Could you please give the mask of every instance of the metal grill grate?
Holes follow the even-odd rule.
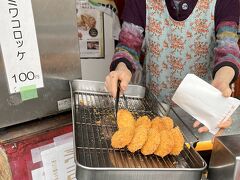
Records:
[[[154,155],[144,156],[138,151],[134,154],[124,149],[113,149],[111,146],[111,140],[112,134],[116,131],[117,127],[114,116],[114,100],[109,95],[103,94],[99,94],[76,92],[73,94],[74,102],[74,125],[75,135],[76,157],[78,163],[86,167],[103,168],[199,168],[203,167],[203,163],[192,148],[188,149],[185,145],[184,149],[179,156],[173,156],[169,155],[163,158]],[[135,98],[127,97],[128,107],[135,117],[138,117],[143,115],[147,115],[151,118],[155,117],[158,113],[154,112],[154,106],[152,99],[148,97],[142,98]],[[119,103],[119,108],[124,108],[123,98],[120,98]],[[161,113],[165,115],[165,112]]]

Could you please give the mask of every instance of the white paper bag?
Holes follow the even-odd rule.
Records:
[[[216,134],[219,128],[217,127],[219,123],[228,119],[237,108],[240,105],[240,101],[238,99],[230,97],[227,98],[222,96],[222,93],[217,89],[200,78],[193,74],[188,74],[183,80],[176,91],[172,98],[175,103],[197,120],[199,121],[207,127],[211,133]]]

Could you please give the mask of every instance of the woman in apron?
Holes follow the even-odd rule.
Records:
[[[146,48],[145,57],[143,68],[145,72],[144,83],[157,98],[161,102],[172,104],[171,97],[182,80],[188,73],[192,73],[207,81],[220,90],[225,97],[229,97],[232,92],[230,85],[238,78],[240,65],[239,62],[240,55],[237,43],[238,39],[237,33],[237,29],[239,21],[239,0],[126,0],[122,18],[123,22],[121,31],[119,37],[119,42],[116,49],[110,69],[111,71],[106,78],[105,84],[110,93],[115,97],[118,79],[120,82],[121,91],[125,91],[134,73],[142,71],[142,66],[139,60],[143,44]],[[209,130],[204,126],[199,128],[200,123],[196,121],[193,126],[198,128],[199,133],[206,132]],[[226,128],[230,126],[233,121],[229,120],[219,124],[219,128]]]

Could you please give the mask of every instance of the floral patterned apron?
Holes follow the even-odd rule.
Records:
[[[193,73],[207,81],[211,81],[211,75],[213,56],[213,49],[215,45],[214,15],[216,0],[199,0],[190,16],[185,21],[176,21],[170,16],[166,5],[165,0],[146,0],[146,23],[145,38],[147,50],[145,62],[146,80],[146,85],[153,93],[157,97],[159,101],[171,104],[171,98],[177,88],[184,77],[189,73]]]

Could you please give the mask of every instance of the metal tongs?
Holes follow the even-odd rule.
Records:
[[[115,117],[117,120],[117,114],[119,105],[120,91],[120,82],[122,81],[118,80],[117,87],[117,92],[115,102]],[[126,109],[128,109],[128,105],[126,97],[124,94],[125,93],[122,94],[124,101],[124,102]]]

